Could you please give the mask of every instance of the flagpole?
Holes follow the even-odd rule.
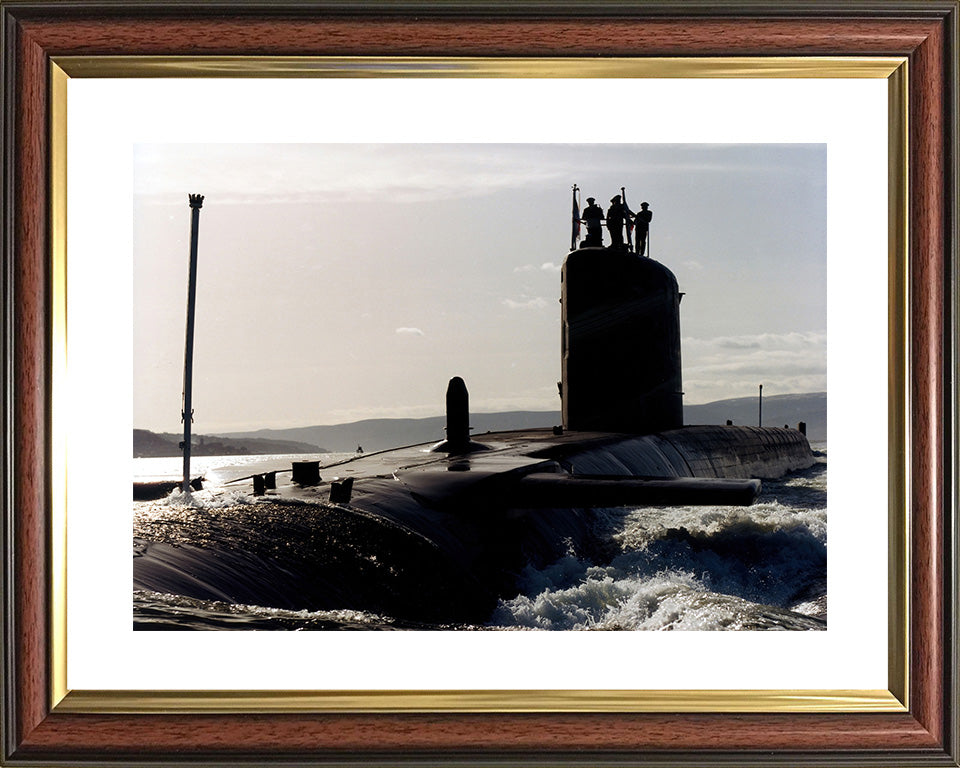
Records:
[[[633,244],[631,227],[629,219],[627,202],[625,192],[625,187],[621,187],[621,199],[624,210],[624,219],[628,249],[628,250],[633,251]]]
[[[572,220],[571,241],[570,250],[572,251],[576,249],[576,242],[578,238],[579,222],[579,206],[577,198],[578,187],[575,183],[572,187]]]

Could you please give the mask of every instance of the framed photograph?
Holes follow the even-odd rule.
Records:
[[[5,378],[3,763],[469,763],[958,765],[956,426],[957,3],[668,4],[330,4],[1,2],[3,30]],[[175,455],[158,481],[134,458],[134,493],[183,492],[130,506],[130,427],[135,449]],[[435,416],[432,436],[357,428],[365,418]],[[294,443],[307,424],[352,425]],[[192,385],[194,306],[203,376]],[[631,358],[640,326],[658,329]],[[721,401],[729,419],[690,404]],[[208,473],[205,489],[188,488],[192,473]],[[203,453],[238,457],[204,465]],[[634,510],[585,516],[583,508]]]

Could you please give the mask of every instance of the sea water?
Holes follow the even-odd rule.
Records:
[[[571,553],[537,569],[528,565],[521,574],[516,595],[503,598],[486,621],[475,625],[425,625],[356,610],[299,611],[204,600],[154,592],[134,591],[133,599],[135,629],[382,630],[427,629],[488,630],[821,630],[826,628],[827,496],[827,459],[825,443],[814,446],[816,462],[812,467],[765,483],[758,501],[750,507],[719,507],[701,506],[596,510],[596,530],[602,545],[589,561]],[[175,506],[211,511],[253,508],[262,502],[231,486],[231,480],[295,459],[313,458],[326,466],[353,454],[324,454],[315,456],[261,456],[197,457],[192,466],[206,477],[206,488],[185,498],[177,492],[158,502],[134,502],[134,513],[141,521],[169,514]],[[134,478],[178,475],[181,459],[134,459]]]

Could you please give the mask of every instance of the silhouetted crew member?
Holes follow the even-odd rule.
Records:
[[[641,202],[641,210],[637,213],[634,220],[636,231],[636,251],[638,255],[643,256],[645,252],[650,223],[654,214],[649,208],[648,202]]]
[[[590,196],[587,200],[588,205],[583,211],[581,215],[581,220],[586,224],[587,234],[582,245],[586,247],[595,246],[602,247],[602,231],[603,211],[601,207],[595,204],[595,199]]]
[[[606,214],[607,228],[610,234],[611,240],[611,248],[623,248],[624,244],[623,230],[626,213],[619,194],[611,198],[611,205],[608,209]]]

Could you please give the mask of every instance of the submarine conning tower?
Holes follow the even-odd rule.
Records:
[[[645,434],[678,428],[683,425],[679,307],[681,296],[674,273],[658,262],[626,251],[599,247],[583,247],[568,254],[562,268],[562,371],[561,392],[564,429],[579,431],[600,431]]]

